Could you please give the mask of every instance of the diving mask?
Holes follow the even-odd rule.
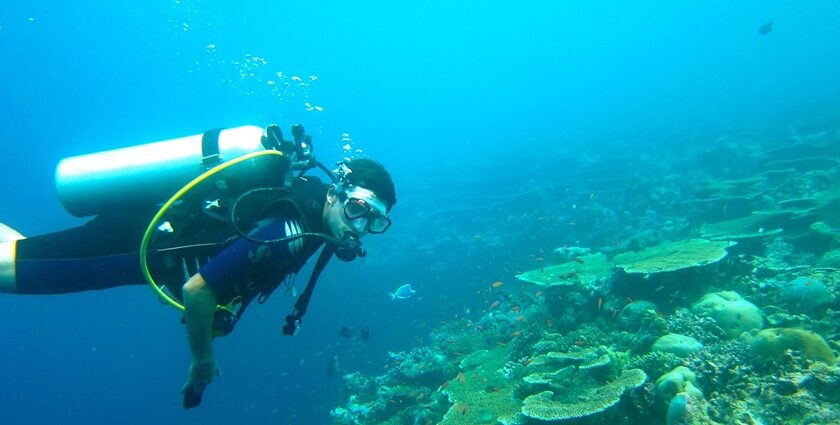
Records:
[[[383,233],[391,226],[391,220],[387,217],[385,204],[380,200],[376,196],[372,191],[358,186],[351,186],[344,193],[345,198],[344,203],[344,211],[345,217],[350,225],[356,231],[361,233],[365,232],[375,234]]]

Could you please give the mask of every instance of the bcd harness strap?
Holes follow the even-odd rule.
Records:
[[[283,334],[289,336],[295,335],[301,323],[302,318],[306,312],[318,278],[335,251],[335,246],[332,244],[326,244],[322,250],[311,274],[305,289],[296,302],[292,313],[286,316],[285,320],[286,322],[282,329]]]

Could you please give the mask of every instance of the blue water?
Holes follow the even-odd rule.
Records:
[[[234,334],[216,342],[216,354],[224,374],[208,390],[201,408],[182,411],[179,392],[190,359],[178,314],[160,305],[148,289],[137,287],[53,297],[0,297],[0,407],[4,424],[63,423],[250,423],[329,424],[329,408],[341,404],[339,379],[325,377],[326,362],[337,354],[343,371],[381,372],[389,352],[420,345],[434,325],[485,308],[490,300],[478,290],[497,280],[517,286],[512,276],[532,258],[583,235],[566,235],[564,239],[518,233],[519,220],[533,220],[532,205],[513,205],[505,210],[482,208],[487,196],[524,194],[533,183],[564,185],[564,164],[550,164],[552,152],[580,153],[581,158],[613,149],[653,156],[684,147],[674,140],[705,141],[724,135],[748,134],[755,129],[793,125],[840,110],[840,10],[833,1],[707,1],[675,2],[440,1],[402,2],[280,1],[220,2],[194,0],[129,2],[7,1],[0,4],[0,142],[3,149],[0,220],[29,235],[58,230],[83,222],[66,214],[55,197],[53,174],[56,163],[63,157],[192,134],[222,126],[302,123],[313,136],[319,158],[328,163],[341,158],[344,132],[352,138],[352,147],[387,164],[397,184],[398,203],[392,215],[393,231],[365,242],[370,257],[352,264],[334,264],[325,272],[300,336],[283,338],[278,329],[293,300],[276,293],[266,305],[252,307]],[[336,335],[341,326],[371,327],[370,341],[347,340]],[[387,293],[406,282],[419,291],[412,300],[390,301]],[[759,36],[760,25],[774,21],[773,32]]]

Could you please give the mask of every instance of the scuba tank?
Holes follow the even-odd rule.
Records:
[[[62,159],[58,164],[55,177],[58,196],[65,209],[77,218],[98,214],[109,210],[139,207],[160,204],[180,188],[204,172],[223,162],[254,152],[277,148],[273,138],[265,137],[263,128],[249,125],[227,129],[217,129],[194,135]],[[254,167],[243,171],[258,179],[266,170]]]

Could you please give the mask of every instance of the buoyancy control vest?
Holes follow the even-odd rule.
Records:
[[[215,198],[201,202],[186,202],[172,209],[154,234],[148,250],[149,268],[153,278],[159,285],[165,285],[178,301],[182,301],[181,284],[214,256],[241,238],[233,229],[229,211],[222,213],[218,210],[229,209],[236,200]],[[298,233],[323,233],[322,217],[327,186],[315,177],[305,176],[292,179],[290,186],[281,188],[259,188],[263,193],[250,195],[245,191],[244,206],[237,205],[239,209],[248,210],[238,214],[247,216],[234,218],[245,232],[254,231],[263,222],[275,220],[299,223]],[[247,281],[237,282],[235,294],[221,294],[249,299],[258,295],[262,301],[288,276],[296,274],[308,259],[324,242],[319,238],[303,237],[286,243],[296,248],[289,250],[290,254],[280,258],[272,257],[270,266],[259,267],[259,275],[251,275]],[[201,205],[213,204],[213,211],[208,213]],[[233,300],[229,297],[218,300],[224,306]]]

